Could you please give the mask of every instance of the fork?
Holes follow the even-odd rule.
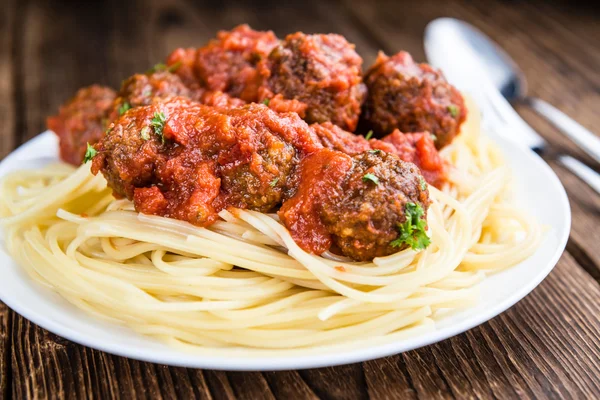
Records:
[[[548,144],[516,111],[491,82],[489,79],[482,79],[480,89],[473,94],[481,109],[484,122],[501,131],[503,135],[514,141],[518,139],[520,143],[526,145],[539,155],[546,160],[555,160],[564,167],[600,194],[600,174],[579,160],[569,155],[553,150]]]

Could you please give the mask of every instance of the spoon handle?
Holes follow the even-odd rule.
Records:
[[[592,188],[600,195],[600,175],[595,171],[580,161],[570,156],[566,155],[559,155],[558,158],[559,163],[563,165],[566,168],[572,173],[578,177]]]
[[[598,162],[600,163],[600,138],[564,113],[555,107],[541,99],[535,98],[527,98],[527,103],[538,113],[543,116],[568,137],[583,150]]]

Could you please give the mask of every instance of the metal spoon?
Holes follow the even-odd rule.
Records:
[[[477,29],[462,21],[450,18],[440,18],[429,23],[425,31],[425,49],[429,62],[442,70],[450,82],[462,90],[471,94],[482,109],[485,122],[509,127],[510,138],[533,149],[540,154],[557,160],[564,166],[600,193],[600,175],[581,162],[567,155],[557,154],[548,150],[547,142],[525,122],[511,106],[506,99],[517,100],[529,99],[523,96],[526,90],[526,82],[522,73],[509,56]],[[564,132],[593,157],[600,162],[600,139],[551,105],[537,98],[526,101]]]

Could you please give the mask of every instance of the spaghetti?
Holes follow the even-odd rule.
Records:
[[[240,352],[278,355],[361,345],[368,340],[369,345],[398,340],[410,334],[433,329],[440,310],[470,307],[478,301],[478,283],[489,273],[512,266],[533,254],[541,239],[541,227],[510,200],[511,174],[495,144],[479,132],[479,116],[471,103],[471,111],[459,137],[441,152],[453,167],[443,191],[429,186],[432,203],[428,215],[428,231],[432,244],[420,253],[409,249],[368,262],[354,262],[328,252],[319,257],[301,250],[275,215],[237,209],[220,212],[220,220],[208,228],[199,228],[183,221],[137,213],[128,200],[114,200],[103,177],[91,175],[88,162],[77,169],[61,164],[31,171],[21,171],[5,177],[0,184],[0,208],[8,251],[33,279],[59,293],[72,304],[100,318],[125,325],[138,332],[201,351],[223,353]]]

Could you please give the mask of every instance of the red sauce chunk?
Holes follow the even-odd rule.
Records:
[[[447,179],[447,169],[436,148],[435,143],[431,135],[426,132],[405,134],[396,129],[394,132],[386,136],[382,140],[372,139],[369,142],[371,149],[379,149],[397,155],[401,160],[415,164],[428,183],[439,188]]]

